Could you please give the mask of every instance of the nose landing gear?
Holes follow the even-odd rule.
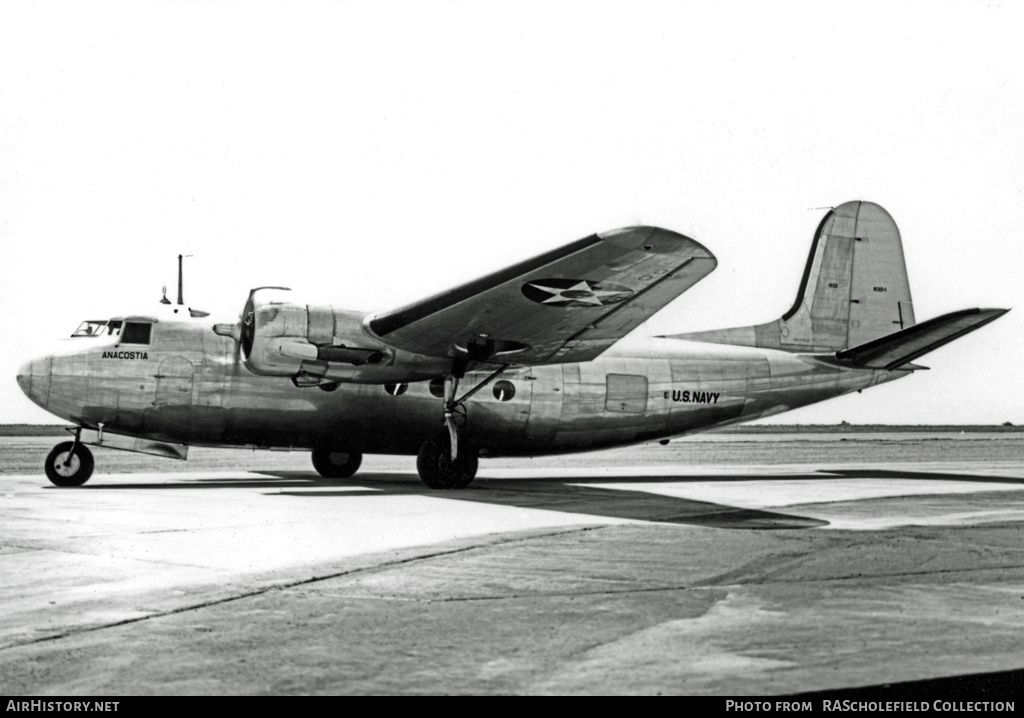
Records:
[[[94,460],[91,451],[83,444],[79,443],[81,429],[79,429],[74,441],[60,443],[50,452],[45,461],[44,468],[47,477],[53,485],[60,487],[76,487],[84,485],[92,475],[94,468]]]

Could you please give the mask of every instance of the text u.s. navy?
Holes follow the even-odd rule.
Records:
[[[74,440],[58,445],[45,461],[45,472],[54,485],[77,486],[89,479],[95,463],[87,445],[131,450],[184,459],[193,445],[311,450],[314,467],[325,477],[342,478],[356,473],[364,453],[415,454],[420,478],[431,488],[463,488],[474,479],[479,458],[554,454],[657,441],[771,415],[912,375],[917,358],[1000,317],[1005,309],[967,309],[916,323],[899,231],[889,214],[876,204],[854,200],[829,211],[818,225],[794,305],[781,318],[757,325],[655,337],[627,348],[618,341],[715,269],[717,261],[705,247],[688,237],[657,227],[634,227],[593,235],[437,295],[391,311],[372,313],[297,302],[282,287],[252,289],[238,321],[216,322],[179,301],[147,312],[86,321],[58,350],[22,365],[17,380],[30,400],[73,424]]]
[[[689,390],[672,390],[671,397],[674,402],[716,404],[721,393],[719,392],[691,391]],[[667,398],[668,392],[665,393]]]

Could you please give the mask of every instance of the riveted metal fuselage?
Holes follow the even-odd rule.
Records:
[[[72,423],[113,433],[196,446],[246,446],[283,449],[335,447],[371,453],[414,454],[427,438],[443,430],[442,404],[437,383],[341,384],[333,391],[297,387],[287,378],[257,376],[243,366],[235,340],[213,333],[211,324],[192,320],[156,322],[148,346],[119,345],[113,336],[67,339],[63,350],[25,364],[17,377],[24,392],[39,406]],[[658,440],[771,415],[905,376],[911,372],[850,369],[810,357],[782,351],[668,339],[652,339],[630,349],[615,347],[591,362],[511,368],[465,402],[461,431],[485,456],[536,455],[590,450]],[[461,386],[467,391],[494,369],[486,366],[466,374]]]

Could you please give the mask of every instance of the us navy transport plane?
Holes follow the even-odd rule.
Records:
[[[185,458],[190,446],[311,450],[313,467],[325,478],[353,476],[366,453],[417,455],[418,476],[432,489],[464,488],[475,478],[479,458],[557,454],[658,441],[767,416],[902,378],[921,368],[912,361],[1000,317],[1005,309],[964,309],[916,324],[899,230],[890,215],[877,204],[853,200],[829,211],[817,228],[794,305],[780,319],[753,326],[653,337],[636,350],[615,343],[715,269],[717,259],[697,241],[665,229],[641,225],[593,235],[442,293],[393,310],[374,313],[303,304],[282,288],[262,287],[251,290],[238,322],[223,323],[169,311],[84,322],[58,352],[22,365],[16,378],[29,399],[73,425],[74,440],[58,444],[45,460],[45,474],[56,486],[80,486],[89,479],[95,464],[88,445]]]

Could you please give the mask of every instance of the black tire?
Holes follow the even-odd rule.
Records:
[[[84,485],[92,475],[94,468],[94,460],[91,452],[84,444],[78,444],[73,455],[69,455],[75,442],[61,442],[50,452],[45,461],[44,469],[47,477],[52,484],[59,487],[76,487]]]
[[[361,464],[362,454],[358,452],[334,451],[327,449],[313,449],[312,454],[312,463],[317,472],[324,478],[348,478],[355,474]]]
[[[463,489],[472,482],[478,469],[478,459],[476,449],[467,442],[460,440],[458,458],[453,462],[450,457],[450,438],[448,432],[443,432],[427,440],[420,449],[417,459],[417,469],[423,483],[431,489]]]

